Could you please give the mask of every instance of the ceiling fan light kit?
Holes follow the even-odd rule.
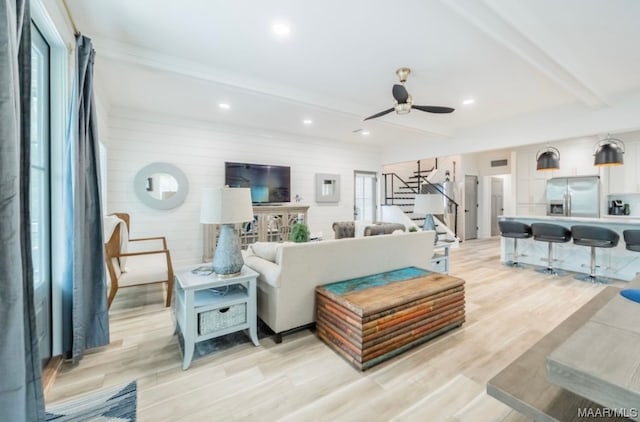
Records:
[[[454,111],[454,109],[449,107],[435,106],[425,106],[413,105],[413,99],[404,86],[404,84],[411,72],[410,68],[402,67],[396,70],[396,72],[401,84],[394,84],[392,90],[392,94],[395,100],[394,107],[388,109],[367,117],[363,120],[368,120],[383,116],[394,111],[398,114],[408,114],[413,108],[421,111],[433,113],[450,113]]]

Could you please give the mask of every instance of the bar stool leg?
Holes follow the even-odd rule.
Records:
[[[505,263],[505,265],[510,266],[514,268],[527,268],[527,266],[518,262],[518,240],[517,238],[513,238],[513,245],[512,260]]]
[[[548,245],[548,249],[547,266],[546,268],[537,268],[536,271],[537,272],[544,274],[551,275],[557,275],[553,269],[552,266],[552,260],[553,262],[552,253],[552,243],[547,241]]]
[[[592,283],[598,283],[607,284],[609,283],[609,279],[602,277],[597,277],[596,272],[597,267],[596,262],[596,247],[592,246],[591,245],[591,249],[590,253],[591,257],[590,262],[590,274],[580,274],[575,277],[576,279],[584,281],[588,281]]]
[[[548,253],[547,264],[547,268],[542,271],[544,273],[550,275],[557,275],[553,268],[552,242],[548,242]]]
[[[591,254],[590,273],[590,277],[595,284],[596,280],[596,252],[595,247],[591,246]]]
[[[562,276],[566,274],[566,272],[557,270],[553,268],[553,251],[552,247],[553,243],[548,241],[548,247],[547,268],[540,268],[536,269],[537,272],[548,275],[557,276]]]

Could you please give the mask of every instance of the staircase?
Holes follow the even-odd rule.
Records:
[[[417,168],[409,178],[405,180],[395,173],[383,173],[384,181],[384,201],[381,221],[404,223],[402,224],[412,223],[419,227],[424,225],[424,215],[413,213],[416,194],[435,194],[443,196],[443,212],[439,214],[434,214],[437,232],[441,240],[458,241],[457,234],[457,213],[458,205],[451,197],[446,195],[441,184],[432,182],[445,179],[439,170],[434,168],[427,170],[421,170],[419,160]],[[454,214],[445,214],[444,198],[453,204]],[[405,222],[396,220],[404,220],[389,208],[384,208],[389,206],[395,206],[406,218]],[[448,219],[451,223],[453,230],[445,223]]]

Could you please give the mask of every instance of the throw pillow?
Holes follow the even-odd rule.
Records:
[[[269,261],[275,263],[276,259],[277,252],[280,244],[275,242],[256,242],[250,245],[252,250],[255,255],[261,258]]]

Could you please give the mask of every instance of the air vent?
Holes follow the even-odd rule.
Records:
[[[507,166],[508,164],[508,160],[506,159],[502,159],[500,160],[492,160],[491,163],[491,167],[500,167]]]

